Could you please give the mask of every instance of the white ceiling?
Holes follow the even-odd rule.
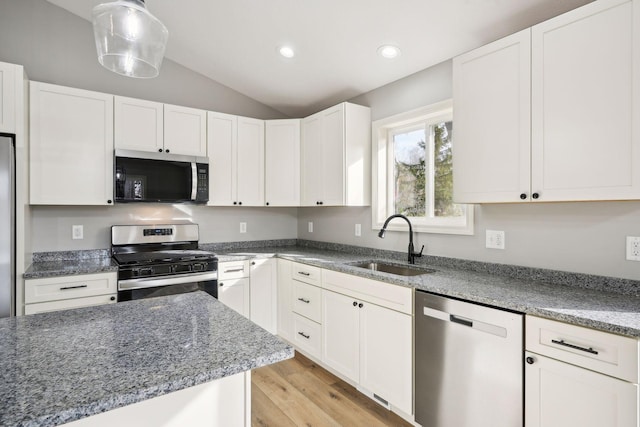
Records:
[[[441,62],[459,54],[592,1],[590,0],[228,0],[146,0],[147,8],[167,26],[169,35],[166,57],[292,117],[299,117],[351,98]],[[90,21],[92,7],[108,0],[47,0]],[[375,53],[379,46],[388,43],[399,46],[403,53],[395,60],[384,60]],[[277,54],[277,48],[284,43],[293,46],[298,54],[288,61]]]

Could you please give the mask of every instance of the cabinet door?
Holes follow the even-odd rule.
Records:
[[[323,163],[322,113],[317,113],[302,120],[301,129],[301,206],[316,206],[322,201],[323,197],[324,178],[323,173],[324,170]]]
[[[207,157],[207,116],[206,111],[192,108],[164,104],[164,151],[176,154]]]
[[[527,29],[455,58],[453,62],[453,89],[455,134],[453,145],[454,200],[458,203],[529,201],[530,178],[530,30]],[[521,193],[526,196],[521,200]]]
[[[291,120],[272,120],[266,121],[265,151],[265,205],[270,206],[300,206],[300,119]]]
[[[207,135],[208,143],[210,184],[208,205],[217,206],[232,206],[234,201],[236,201],[236,178],[237,146],[236,142],[237,138],[237,116],[220,113],[208,112],[208,130]]]
[[[239,205],[248,206],[264,206],[264,121],[260,120],[243,117],[238,117],[237,154],[237,175],[236,179],[237,185],[237,201]]]
[[[163,152],[164,133],[163,124],[163,104],[144,100],[115,96],[114,101],[114,145],[116,149],[125,149],[155,152]]]
[[[535,26],[532,31],[532,192],[540,193],[538,201],[636,199],[640,197],[640,86],[637,81],[640,70],[640,2],[636,0],[602,0],[590,4]]]
[[[277,259],[277,327],[278,335],[289,341],[293,341],[293,327],[292,304],[292,262],[284,259]]]
[[[16,131],[15,121],[16,107],[16,90],[15,83],[16,65],[0,62],[0,132],[15,133]]]
[[[341,104],[324,111],[322,119],[323,138],[322,141],[323,195],[321,199],[323,205],[336,206],[344,206],[345,176],[345,104]]]
[[[534,364],[525,364],[525,427],[638,427],[638,386],[633,384],[549,358],[526,352],[526,356],[533,358]]]
[[[73,205],[106,205],[112,203],[113,193],[113,96],[106,94],[36,82],[32,82],[30,94],[30,199],[32,204]]]
[[[404,314],[369,303],[363,302],[363,307],[359,309],[360,315],[360,384],[366,389],[408,414],[412,413],[412,322],[411,316]]]
[[[353,298],[329,291],[322,290],[322,361],[332,368],[356,382],[359,382],[359,315],[358,302]]]
[[[250,284],[249,279],[245,278],[238,279],[229,279],[221,280],[218,284],[218,300],[249,319],[250,299],[249,290]]]
[[[277,265],[275,259],[257,259],[251,263],[250,292],[250,319],[257,324],[273,334],[277,334]]]

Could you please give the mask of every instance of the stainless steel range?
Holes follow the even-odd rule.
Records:
[[[199,231],[197,224],[170,224],[166,225],[120,225],[112,226],[112,256],[118,265],[118,302],[202,290],[217,298],[217,271],[218,261],[215,253],[198,249]]]

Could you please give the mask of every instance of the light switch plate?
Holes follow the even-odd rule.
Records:
[[[486,230],[486,248],[499,249],[505,249],[505,232],[496,230]]]
[[[308,223],[308,231],[309,233],[313,233],[313,223],[314,222],[310,221]]]
[[[355,235],[356,237],[360,237],[361,235],[361,224],[355,224]]]
[[[72,239],[76,240],[81,239],[83,239],[83,225],[72,225]]]
[[[247,231],[247,223],[245,222],[240,222],[240,233],[246,233]]]

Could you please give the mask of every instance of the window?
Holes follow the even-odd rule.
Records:
[[[444,101],[430,106],[373,122],[373,166],[372,171],[373,207],[372,211],[374,228],[381,228],[386,218],[393,214],[402,214],[410,218],[415,231],[422,232],[457,234],[473,234],[473,206],[453,203],[452,149],[454,129],[451,101]],[[408,230],[407,224],[401,221],[389,223],[388,230]]]

